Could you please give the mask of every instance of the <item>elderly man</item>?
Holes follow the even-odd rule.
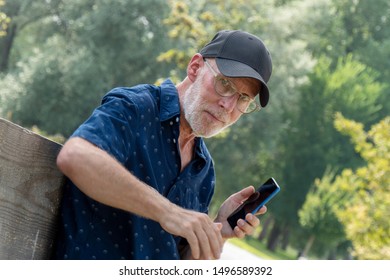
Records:
[[[215,177],[212,159],[203,140],[204,137],[211,137],[237,121],[242,115],[257,111],[268,104],[269,94],[267,83],[272,73],[272,64],[270,54],[260,39],[252,34],[237,30],[218,32],[208,44],[193,56],[188,64],[186,78],[176,86],[168,79],[160,86],[145,84],[127,88],[115,88],[105,95],[101,104],[83,124],[79,127],[65,144],[58,157],[57,163],[61,171],[70,179],[64,191],[61,212],[61,226],[57,242],[55,259],[219,259],[224,241],[228,238],[245,236],[253,233],[254,228],[260,224],[256,215],[248,214],[245,220],[240,219],[233,229],[227,222],[228,215],[255,191],[252,185],[232,195],[222,204],[216,218],[212,220],[208,215],[208,209],[214,191]],[[257,214],[262,214],[267,210],[264,206]]]

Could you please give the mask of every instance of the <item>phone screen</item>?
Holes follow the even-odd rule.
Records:
[[[269,178],[264,184],[259,187],[255,193],[254,193],[244,202],[228,217],[228,222],[233,229],[237,224],[238,219],[244,219],[245,221],[245,216],[249,213],[255,214],[259,209],[263,206],[274,196],[280,191],[280,187],[273,178]]]

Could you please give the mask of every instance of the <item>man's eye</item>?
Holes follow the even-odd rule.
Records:
[[[221,80],[221,85],[225,88],[230,89],[231,87],[231,85],[229,81],[225,79],[221,79],[220,82]]]
[[[244,94],[243,93],[240,97],[240,100],[243,102],[249,102],[253,100],[248,96],[249,95]]]

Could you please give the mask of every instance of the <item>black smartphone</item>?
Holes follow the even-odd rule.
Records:
[[[233,230],[237,223],[240,218],[245,220],[245,216],[249,213],[256,214],[259,210],[259,209],[272,199],[280,190],[280,188],[275,179],[271,177],[262,185],[244,202],[230,215],[227,219]]]

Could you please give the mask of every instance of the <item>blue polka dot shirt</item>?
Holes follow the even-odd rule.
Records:
[[[107,152],[114,157],[134,175],[174,203],[184,208],[207,213],[214,190],[215,176],[212,159],[202,139],[197,137],[194,158],[181,173],[181,163],[178,143],[180,116],[180,108],[177,89],[169,79],[160,86],[150,85],[140,85],[129,88],[115,88],[105,95],[100,106],[91,115],[74,133],[71,137],[80,137],[87,140]],[[61,207],[60,228],[56,244],[55,259],[179,259],[178,243],[186,241],[163,230],[157,222],[137,216],[131,213],[104,205],[85,195],[70,180],[64,189]]]

